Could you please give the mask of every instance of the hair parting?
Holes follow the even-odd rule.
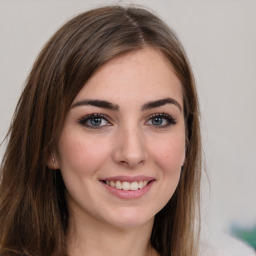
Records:
[[[58,256],[68,255],[65,243],[65,237],[68,225],[69,216],[65,198],[65,187],[59,170],[52,169],[48,163],[52,158],[52,153],[56,151],[56,147],[66,115],[74,99],[89,78],[102,66],[110,60],[125,53],[139,50],[145,47],[153,47],[159,50],[172,64],[175,71],[183,86],[183,100],[187,142],[186,149],[186,160],[182,169],[180,180],[177,188],[173,196],[167,204],[155,217],[151,238],[151,243],[161,256],[197,256],[199,226],[194,223],[200,223],[200,209],[201,147],[199,117],[199,110],[194,78],[185,52],[175,33],[162,21],[156,16],[145,9],[133,7],[109,6],[92,10],[81,14],[72,19],[59,29],[46,44],[37,58],[29,75],[23,92],[17,105],[8,135],[8,145],[1,166],[0,205],[0,255],[17,256],[43,256],[47,255]]]

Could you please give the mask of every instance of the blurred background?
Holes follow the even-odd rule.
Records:
[[[99,0],[92,1],[82,0],[0,0],[0,112],[1,116],[0,129],[0,141],[4,139],[14,110],[29,71],[36,57],[43,45],[56,30],[65,22],[77,14],[92,8],[107,4],[139,4],[151,9],[172,27],[176,31],[186,50],[196,78],[201,107],[203,144],[205,159],[205,169],[207,173],[203,175],[202,192],[202,251],[209,245],[212,249],[203,255],[212,255],[216,247],[222,255],[255,255],[245,244],[256,247],[256,143],[256,10],[256,0],[153,0],[121,1]],[[5,144],[0,148],[0,160],[3,155]]]

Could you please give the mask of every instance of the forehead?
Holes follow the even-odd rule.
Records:
[[[175,74],[174,69],[171,63],[158,49],[147,47],[142,49],[124,54],[111,60],[101,67],[86,83],[82,89],[78,94],[75,100],[82,100],[85,98],[99,98],[107,100],[120,101],[125,101],[123,100],[134,102],[135,100],[140,101],[149,101],[158,98],[174,97],[182,106],[182,87],[178,78]]]

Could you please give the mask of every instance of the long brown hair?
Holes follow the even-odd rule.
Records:
[[[59,255],[63,256],[67,254],[65,246],[65,238],[69,217],[65,200],[65,187],[59,170],[51,170],[46,163],[56,146],[67,113],[73,100],[89,78],[98,68],[108,61],[122,54],[149,46],[157,48],[170,60],[183,87],[184,114],[187,137],[186,160],[182,169],[180,181],[175,193],[168,203],[155,217],[151,238],[151,243],[161,256],[197,256],[197,234],[194,223],[199,213],[199,202],[201,167],[201,147],[199,123],[199,111],[195,85],[192,72],[185,53],[174,32],[162,21],[152,13],[142,8],[114,6],[109,6],[92,10],[81,14],[71,20],[56,32],[41,51],[32,69],[23,92],[18,103],[8,135],[9,140],[1,166],[0,205],[0,255],[27,255],[32,256]]]

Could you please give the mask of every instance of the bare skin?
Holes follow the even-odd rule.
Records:
[[[58,144],[58,149],[54,156],[56,162],[54,167],[60,169],[67,190],[66,195],[70,218],[67,240],[69,255],[74,256],[158,256],[157,252],[150,246],[150,238],[155,215],[165,206],[172,196],[179,182],[181,168],[185,155],[185,129],[183,111],[183,97],[181,84],[174,72],[171,63],[157,50],[146,46],[144,49],[129,53],[112,60],[99,69],[89,80],[76,97],[67,116]]]
[[[159,255],[154,248],[152,248],[149,242],[151,230],[152,223],[138,229],[130,228],[125,229],[115,228],[109,226],[103,227],[94,223],[89,223],[93,225],[87,225],[87,221],[80,220],[78,225],[70,225],[77,228],[74,230],[69,230],[67,239],[69,246],[68,250],[70,256],[84,256],[90,255],[107,256],[105,255],[118,256],[122,255],[125,256],[131,256],[135,255],[142,256],[159,256]]]

